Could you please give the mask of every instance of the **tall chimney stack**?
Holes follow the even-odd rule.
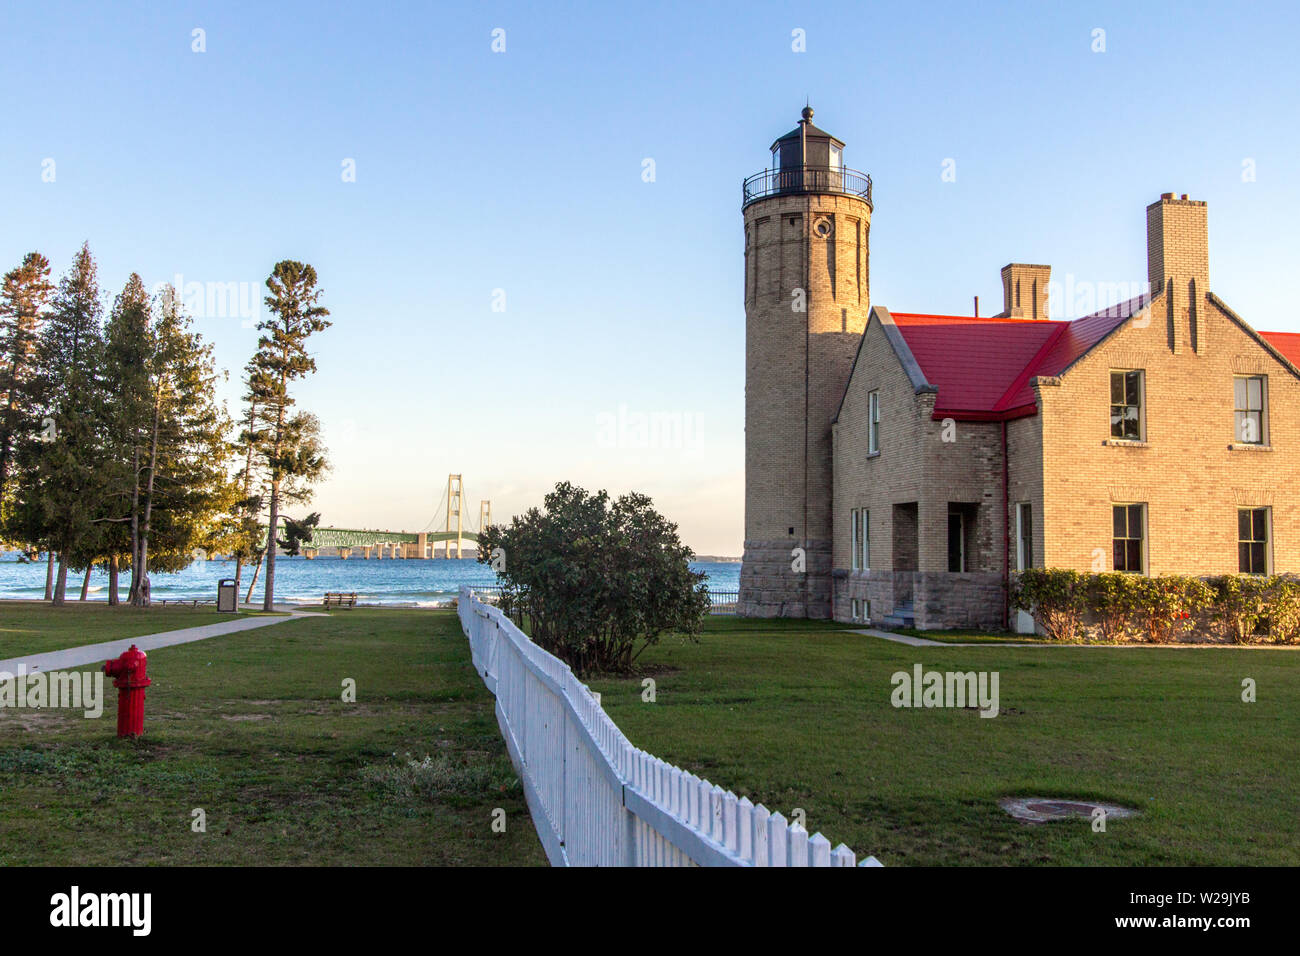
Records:
[[[1147,207],[1148,271],[1151,295],[1165,294],[1170,349],[1178,353],[1186,341],[1197,354],[1206,349],[1205,335],[1199,321],[1204,299],[1209,290],[1207,203],[1190,200],[1186,194],[1176,198],[1174,193],[1164,193],[1159,200]]]
[[[1209,291],[1207,204],[1203,201],[1192,201],[1185,193],[1179,199],[1172,193],[1164,193],[1159,201],[1147,206],[1148,270],[1152,295],[1164,291],[1169,280],[1175,280],[1181,289],[1186,289],[1189,282],[1195,281],[1197,290],[1201,295]]]
[[[1036,319],[1048,319],[1048,288],[1050,281],[1051,269],[1049,265],[1010,263],[1002,268],[1001,273],[1004,295],[1004,309],[1000,317]]]

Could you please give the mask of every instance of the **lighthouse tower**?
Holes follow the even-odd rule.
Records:
[[[843,142],[812,124],[813,109],[805,108],[798,126],[772,144],[773,166],[744,181],[746,364],[745,538],[738,613],[750,616],[831,617],[832,457],[831,428],[869,312],[868,241],[872,208],[870,176],[844,167]]]

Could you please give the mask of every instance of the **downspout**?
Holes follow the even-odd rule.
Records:
[[[810,221],[811,211],[811,199],[806,199],[803,220],[805,251],[803,258],[805,305],[804,322],[805,328],[804,439],[803,462],[803,504],[801,538],[805,549],[805,563],[807,559],[806,550],[810,543],[808,521],[809,478],[810,400],[811,291],[809,287],[810,279],[811,235]],[[810,589],[806,563],[802,580],[804,616],[808,617]]]
[[[1010,629],[1010,523],[1009,500],[1008,426],[1007,420],[1003,419],[1001,423],[1002,481],[1004,516],[1004,594],[1003,625],[1005,631]]]

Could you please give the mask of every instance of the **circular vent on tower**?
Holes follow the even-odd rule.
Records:
[[[829,238],[833,232],[833,223],[831,219],[827,217],[821,217],[816,220],[813,225],[813,230],[816,235],[821,238]]]

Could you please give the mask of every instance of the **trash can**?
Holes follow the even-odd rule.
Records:
[[[236,583],[234,579],[221,579],[218,586],[217,607],[218,612],[235,612],[237,608],[237,596]]]

